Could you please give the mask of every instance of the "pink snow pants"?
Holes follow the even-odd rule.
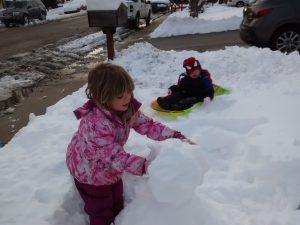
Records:
[[[78,189],[80,195],[84,202],[84,210],[89,215],[90,225],[110,225],[118,214],[124,207],[123,190],[123,184],[122,180],[121,180],[114,184],[110,185],[97,186],[85,184],[81,183],[74,179],[76,188]]]

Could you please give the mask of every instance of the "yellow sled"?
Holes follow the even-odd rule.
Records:
[[[151,108],[156,111],[158,115],[163,116],[172,116],[174,117],[181,116],[185,115],[189,113],[195,108],[200,106],[204,103],[200,102],[195,104],[191,107],[187,109],[179,111],[166,110],[161,108],[158,104],[156,100],[153,100],[151,104]],[[215,98],[217,96],[228,94],[230,93],[230,91],[226,89],[215,84],[214,85],[214,94]]]

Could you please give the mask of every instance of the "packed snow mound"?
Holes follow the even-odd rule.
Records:
[[[206,164],[203,155],[202,156],[200,146],[192,146],[188,144],[177,141],[171,144],[170,141],[166,141],[162,146],[162,150],[157,157],[151,164],[149,168],[149,183],[152,193],[157,201],[171,204],[178,205],[188,201],[195,196],[196,186],[201,185],[206,168]]]

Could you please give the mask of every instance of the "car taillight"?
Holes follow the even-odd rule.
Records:
[[[260,17],[264,16],[268,14],[273,10],[271,9],[260,9],[262,10],[258,10],[255,14],[256,17]]]
[[[255,18],[261,17],[266,15],[270,13],[273,10],[271,9],[261,9],[257,11],[255,11],[248,7],[245,7],[243,11],[243,14],[245,18],[246,16],[248,20],[253,20]]]
[[[243,15],[249,19],[253,19],[254,15],[254,12],[250,9],[252,8],[246,7],[244,7],[243,11]]]

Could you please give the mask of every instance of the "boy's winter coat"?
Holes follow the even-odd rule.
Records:
[[[183,93],[187,96],[192,97],[196,97],[200,99],[202,102],[205,97],[210,97],[212,100],[214,96],[214,90],[212,80],[208,71],[202,69],[201,72],[200,76],[197,78],[192,78],[184,74],[180,75],[180,77],[177,85],[174,85],[169,88],[172,92],[172,93],[176,93],[179,92]]]
[[[169,128],[160,123],[154,121],[138,110],[140,103],[133,99],[136,106],[137,115],[134,122],[124,125],[118,117],[106,108],[95,104],[90,100],[81,107],[74,111],[77,119],[81,119],[78,130],[74,135],[68,147],[66,158],[67,165],[72,176],[81,183],[93,185],[109,185],[115,183],[120,180],[124,171],[128,172],[135,175],[142,175],[145,171],[145,158],[125,152],[124,147],[130,132],[131,127],[137,132],[154,140],[164,140],[170,138],[185,138],[180,133]]]

